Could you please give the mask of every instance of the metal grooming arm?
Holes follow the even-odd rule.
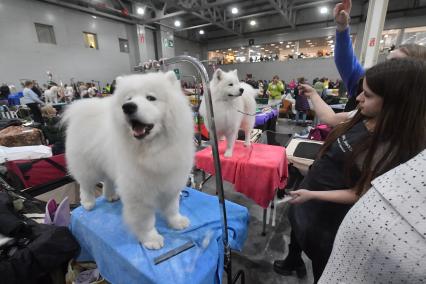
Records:
[[[209,80],[207,72],[204,66],[200,61],[193,57],[184,55],[180,55],[169,59],[161,59],[158,61],[149,61],[139,65],[134,68],[135,71],[144,72],[151,69],[164,69],[165,66],[178,63],[184,62],[192,64],[198,72],[202,81],[207,110],[207,119],[211,129],[210,134],[210,139],[212,147],[212,152],[214,161],[216,181],[216,192],[218,193],[219,203],[221,207],[222,235],[224,250],[224,268],[227,274],[227,283],[235,283],[241,277],[241,283],[245,283],[245,276],[243,270],[238,271],[234,278],[232,274],[232,267],[231,250],[228,237],[228,229],[226,213],[225,200],[222,177],[218,146],[218,142],[215,125],[211,94],[209,86]]]

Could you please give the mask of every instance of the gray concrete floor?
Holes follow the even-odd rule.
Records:
[[[290,225],[287,217],[288,207],[287,203],[277,205],[276,226],[268,225],[266,236],[261,235],[262,229],[263,209],[251,200],[242,194],[235,191],[232,184],[225,182],[224,187],[225,195],[226,199],[246,207],[249,211],[250,219],[247,239],[241,252],[233,252],[232,257],[233,274],[235,275],[239,269],[243,269],[245,273],[246,284],[256,284],[260,283],[264,284],[287,283],[291,284],[298,283],[313,283],[312,268],[310,260],[305,256],[303,256],[308,272],[306,277],[302,279],[298,279],[295,275],[291,276],[283,276],[278,274],[273,271],[272,262],[277,259],[283,259],[287,253],[287,247],[290,237]],[[286,119],[278,119],[277,128],[277,133],[295,133],[303,130],[303,128]],[[215,179],[211,178],[203,187],[202,191],[214,195],[216,191],[215,183]],[[226,273],[224,273],[224,283],[227,283],[226,278]]]

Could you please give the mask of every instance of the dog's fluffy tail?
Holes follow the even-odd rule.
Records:
[[[90,99],[83,99],[75,101],[66,107],[65,110],[61,116],[60,126],[69,126],[72,120],[78,123],[84,123],[85,119],[86,120],[91,118],[88,117],[97,115],[97,110],[102,103],[100,102],[109,98],[98,99],[100,98],[92,98]]]

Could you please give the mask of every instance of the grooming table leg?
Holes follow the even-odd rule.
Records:
[[[264,236],[266,235],[266,219],[267,211],[268,209],[266,208],[264,209],[263,210],[263,229],[261,235]]]

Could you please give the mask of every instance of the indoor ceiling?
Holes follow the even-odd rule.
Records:
[[[333,23],[332,10],[335,4],[340,1],[332,0],[198,0],[38,0],[45,2],[76,9],[90,13],[131,23],[145,24],[153,26],[158,25],[173,28],[178,36],[199,41],[206,41],[213,39],[247,35],[277,30],[293,30],[305,25],[316,24]],[[413,15],[426,15],[426,0],[389,0],[388,15],[402,16]],[[365,20],[369,0],[352,0],[353,6],[351,15],[353,20],[361,21]],[[180,23],[178,27],[176,21]]]

